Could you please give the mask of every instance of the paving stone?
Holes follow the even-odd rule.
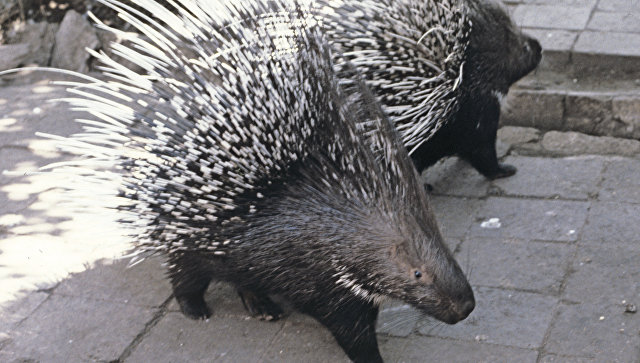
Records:
[[[585,31],[580,34],[574,48],[575,52],[591,53],[606,54],[610,54],[622,56],[631,56],[635,57],[640,56],[640,34],[630,33],[609,32],[595,31]]]
[[[553,159],[549,158],[514,156],[506,158],[505,162],[513,165],[518,168],[518,172],[514,176],[493,181],[494,185],[499,188],[505,195],[553,198],[580,199],[585,200],[597,193],[602,171],[604,166],[601,161],[592,157],[574,157]]]
[[[568,242],[576,241],[579,232],[585,222],[589,206],[589,202],[550,200],[541,200],[498,198],[489,198],[478,212],[478,217],[475,224],[470,229],[469,236],[478,237],[503,238],[513,238],[527,240],[560,241]],[[499,218],[501,226],[497,228],[481,228],[481,222],[486,221],[492,218]]]
[[[351,362],[342,349],[336,342],[331,333],[325,328],[318,323],[312,325],[306,324],[292,324],[287,322],[277,336],[270,344],[265,353],[260,357],[260,361],[269,362]]]
[[[593,204],[589,212],[588,220],[581,237],[581,240],[584,244],[595,245],[637,246],[640,242],[640,205],[617,202],[599,202]]]
[[[89,361],[115,361],[125,349],[142,330],[147,322],[151,320],[156,310],[129,305],[91,299],[54,295],[35,311],[10,334],[10,342],[0,352],[0,361],[84,362]]]
[[[593,136],[576,132],[570,132],[548,131],[544,136],[541,143],[545,151],[547,151],[555,155],[584,155],[588,154],[611,155],[620,155],[633,156],[640,153],[640,141],[606,136]]]
[[[439,224],[441,233],[448,239],[453,238],[449,247],[453,250],[457,246],[453,245],[456,238],[460,238],[465,236],[467,231],[474,221],[475,213],[483,202],[476,199],[466,198],[439,196],[432,196],[430,199],[432,208]]]
[[[125,361],[127,362],[258,362],[285,323],[281,322],[265,322],[257,319],[233,317],[213,316],[206,321],[198,321],[186,318],[182,314],[170,312],[159,321]]]
[[[587,28],[591,30],[618,32],[640,33],[640,12],[635,13],[631,12],[611,12],[595,11],[593,14]]]
[[[623,11],[640,12],[640,0],[599,0],[598,5],[598,10],[613,11]]]
[[[128,268],[129,260],[111,261],[113,264],[97,263],[95,267],[83,272],[74,274],[69,278],[64,280],[55,290],[55,294],[83,297],[150,307],[159,307],[172,293],[171,286],[165,274],[166,269],[161,266],[161,260],[157,258],[149,258],[134,266]]]
[[[562,297],[572,301],[590,303],[602,307],[611,307],[620,313],[624,312],[624,304],[629,303],[640,306],[640,262],[640,252],[637,247],[640,242],[634,246],[625,246],[613,243],[602,246],[581,246],[573,265],[573,272],[569,277]],[[622,301],[626,301],[623,305]]]
[[[544,52],[553,51],[560,51],[569,52],[572,48],[578,35],[578,31],[573,31],[554,29],[524,28],[523,31],[528,34],[536,38],[540,43]]]
[[[43,303],[49,296],[49,294],[44,292],[31,292],[33,293],[28,293],[11,301],[6,301],[0,304],[0,348],[3,344],[3,341],[9,337],[12,330],[16,328],[21,321],[25,319]]]
[[[564,356],[552,354],[546,354],[540,358],[539,363],[596,363],[597,361],[592,358],[579,357],[571,356]]]
[[[640,161],[633,159],[619,159],[609,161],[603,175],[602,188],[599,195],[599,200],[606,201],[615,201],[633,203],[640,203],[640,180],[636,175],[640,168]]]
[[[456,157],[451,157],[442,160],[423,172],[423,180],[432,186],[434,195],[446,195],[468,197],[481,197],[486,195],[491,183],[466,162]]]
[[[505,102],[506,106],[502,110],[500,121],[502,125],[533,127],[545,130],[554,129],[562,129],[564,117],[564,100],[565,96],[564,92],[525,90],[512,89],[508,94]]]
[[[473,238],[465,241],[457,255],[459,261],[466,256],[470,256],[469,271],[468,278],[473,286],[483,286],[535,291],[554,294],[559,291],[568,265],[577,247],[564,244],[545,242],[530,242],[510,239],[504,240],[498,240],[482,238]]]
[[[72,119],[92,116],[81,112],[69,112],[68,106],[61,102],[48,102],[48,100],[68,96],[63,87],[54,85],[50,85],[48,81],[43,81],[38,83],[26,86],[3,87],[1,98],[7,98],[7,104],[0,108],[0,132],[0,145],[4,146],[11,145],[28,147],[32,150],[39,148],[45,139],[35,135],[36,131],[67,136],[82,130],[81,125]],[[52,143],[44,143],[50,148]]]
[[[599,362],[637,362],[640,357],[638,349],[640,345],[640,319],[639,315],[623,314],[618,310],[591,304],[584,303],[580,304],[560,304],[558,315],[553,320],[553,325],[545,348],[546,352],[574,356],[584,356],[592,358]]]
[[[532,350],[509,347],[487,344],[483,344],[476,342],[464,342],[433,337],[417,337],[414,339],[410,339],[399,356],[392,361],[399,362],[423,362],[427,361],[440,362],[456,362],[460,363],[467,362],[471,363],[490,362],[520,362],[524,363],[529,362],[533,363],[536,362],[537,352]]]
[[[442,325],[436,328],[426,325],[420,328],[420,334],[451,338],[468,341],[478,341],[509,346],[534,349],[541,346],[546,331],[552,319],[553,309],[557,302],[557,298],[532,293],[512,291],[490,288],[476,287],[474,291],[476,299],[476,308],[467,319],[455,325],[448,326]]]
[[[588,7],[592,7],[596,4],[597,0],[504,0],[505,3],[509,3],[536,4],[541,4],[560,5],[567,6]]]
[[[591,12],[591,7],[581,7],[561,5],[518,5],[514,11],[513,16],[515,23],[523,27],[544,28],[574,30],[580,30],[585,28]],[[545,13],[545,17],[540,15]]]

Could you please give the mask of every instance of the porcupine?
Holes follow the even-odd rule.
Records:
[[[379,302],[387,298],[403,300],[424,313],[452,325],[468,316],[475,306],[472,289],[444,242],[416,172],[393,127],[360,81],[340,86],[333,70],[329,49],[312,14],[286,0],[265,2],[177,0],[169,10],[150,0],[140,0],[137,4],[152,14],[152,18],[116,0],[104,0],[145,36],[128,36],[134,48],[117,46],[118,53],[145,69],[147,75],[136,74],[102,54],[95,54],[105,65],[105,73],[112,80],[73,84],[71,90],[80,96],[66,100],[75,108],[91,112],[101,121],[89,121],[87,132],[62,140],[68,151],[91,157],[56,167],[60,171],[82,165],[84,176],[106,185],[117,182],[123,223],[131,227],[139,250],[165,253],[173,291],[183,313],[193,319],[211,316],[203,295],[212,279],[231,282],[256,311],[277,317],[282,311],[268,296],[276,293],[326,326],[353,361],[381,362],[374,331]],[[114,163],[121,172],[84,169]],[[342,69],[346,78],[357,79],[357,73]]]
[[[511,85],[534,69],[541,59],[541,46],[535,39],[521,32],[513,23],[504,7],[496,0],[375,0],[354,1],[348,0],[319,0],[327,10],[326,20],[330,41],[344,59],[356,65],[398,129],[418,170],[423,170],[445,156],[457,155],[466,160],[488,179],[511,176],[517,171],[514,166],[498,163],[495,146],[500,112],[500,103]]]

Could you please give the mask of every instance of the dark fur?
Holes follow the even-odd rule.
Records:
[[[335,260],[368,290],[385,296],[404,300],[423,312],[449,324],[453,324],[467,317],[475,306],[473,293],[461,270],[444,244],[423,190],[418,187],[413,169],[407,159],[401,166],[411,177],[403,181],[416,193],[411,215],[403,215],[390,225],[388,218],[367,206],[372,201],[346,199],[341,192],[342,186],[329,186],[319,183],[318,178],[327,159],[319,155],[317,160],[303,160],[286,180],[264,192],[271,196],[259,205],[257,215],[252,217],[250,225],[231,226],[224,231],[225,235],[244,241],[229,249],[228,255],[222,258],[210,257],[201,252],[170,254],[170,274],[175,296],[184,314],[195,319],[207,318],[211,313],[204,300],[204,293],[212,279],[228,281],[235,285],[248,311],[270,320],[280,318],[282,309],[268,297],[273,294],[285,297],[296,309],[313,317],[327,327],[350,358],[356,362],[381,362],[375,331],[378,303],[357,296],[349,289],[337,283]],[[360,85],[354,90],[366,101],[357,103],[352,115],[382,117],[382,113],[366,90]],[[328,128],[321,138],[330,138],[330,134],[342,131]],[[331,103],[339,104],[344,97],[334,93]],[[422,281],[414,276],[416,270],[422,271],[424,279],[434,279]],[[359,183],[353,179],[345,175],[341,183]],[[337,168],[333,172],[345,173]]]
[[[300,160],[282,160],[283,174],[255,186],[264,196],[263,200],[255,198],[255,189],[233,199],[239,206],[234,217],[224,216],[211,241],[238,241],[216,248],[225,256],[216,256],[203,251],[176,251],[169,253],[169,272],[175,296],[184,314],[198,320],[212,314],[203,297],[211,279],[227,281],[235,285],[248,311],[269,319],[278,319],[283,313],[268,295],[276,294],[285,298],[299,310],[313,317],[327,327],[350,358],[357,362],[381,362],[375,332],[379,299],[389,298],[401,300],[446,323],[453,324],[467,317],[476,306],[472,289],[444,242],[415,170],[392,126],[364,84],[357,81],[339,88],[329,58],[319,65],[305,60],[316,53],[312,51],[300,55],[301,78],[290,80],[292,85],[307,82],[314,86],[303,97],[310,105],[310,114],[290,122],[308,123],[307,118],[315,119],[316,125],[302,144],[309,149]],[[348,69],[344,77],[357,80],[354,69]],[[283,114],[292,112],[290,102],[280,110]],[[240,97],[257,98],[262,90],[257,85],[256,95],[250,94]],[[301,88],[289,89],[285,87],[282,92],[304,92]],[[256,212],[246,213],[248,205],[254,205]],[[269,135],[257,135],[267,142]],[[293,126],[292,132],[301,132]]]
[[[537,40],[521,32],[512,21],[503,5],[496,0],[465,0],[469,16],[472,23],[469,44],[465,54],[465,63],[459,108],[453,119],[439,130],[432,139],[425,143],[411,155],[418,170],[429,167],[443,157],[457,155],[468,162],[487,178],[492,179],[511,176],[516,172],[516,168],[510,165],[498,163],[495,146],[500,113],[500,101],[496,94],[506,95],[511,85],[536,68],[541,58],[541,47]]]

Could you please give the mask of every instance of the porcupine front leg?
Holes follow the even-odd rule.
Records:
[[[310,315],[327,327],[351,360],[357,363],[364,362],[383,362],[378,346],[375,332],[375,328],[378,312],[378,307],[372,303],[360,300],[353,300],[349,301],[342,301],[338,304],[314,304],[314,306],[305,306],[301,310]]]
[[[469,161],[473,167],[487,178],[492,180],[512,176],[518,171],[514,166],[498,162],[496,148],[497,131],[500,114],[500,103],[496,100],[487,103],[482,111],[475,127],[471,133],[473,136],[470,141],[471,148],[468,149],[460,155]]]
[[[265,294],[260,293],[254,290],[243,288],[238,288],[237,291],[242,301],[245,308],[251,315],[260,317],[261,320],[274,321],[279,320],[284,314],[282,308],[274,302]]]
[[[169,274],[173,289],[173,293],[178,303],[183,314],[188,317],[194,319],[206,319],[212,315],[204,299],[205,292],[212,278],[211,272],[200,265],[197,258],[189,254],[172,254],[169,259],[170,264],[169,269]]]

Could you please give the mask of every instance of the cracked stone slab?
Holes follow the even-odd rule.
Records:
[[[582,234],[581,242],[589,245],[612,246],[627,246],[632,247],[640,244],[640,204],[633,204],[618,202],[594,202],[589,212],[588,222]]]
[[[95,267],[80,273],[73,274],[70,278],[64,280],[55,289],[56,294],[91,298],[121,303],[150,307],[159,307],[172,293],[171,285],[165,275],[165,268],[161,266],[160,258],[149,258],[134,266],[128,267],[129,259],[123,259],[111,264],[98,262]]]
[[[270,345],[284,326],[283,321],[271,322],[261,321],[257,319],[225,316],[213,316],[206,321],[198,321],[187,318],[180,313],[169,312],[152,328],[148,334],[132,352],[125,362],[230,362],[257,362],[263,357]]]
[[[478,211],[476,221],[470,229],[468,236],[476,237],[501,238],[513,238],[525,240],[533,240],[567,242],[572,242],[577,240],[580,229],[584,226],[590,203],[581,201],[547,200],[519,199],[491,197]],[[483,226],[483,222],[489,222],[495,218],[499,219],[499,226]],[[497,228],[485,228],[487,227],[499,227]]]
[[[294,324],[286,322],[283,328],[278,334],[276,338],[271,342],[264,354],[260,357],[260,361],[267,362],[341,362],[349,363],[349,359],[335,340],[330,332],[318,323],[312,324]]]
[[[559,292],[567,266],[576,250],[576,246],[559,243],[545,242],[534,242],[510,239],[473,238],[465,240],[456,258],[465,271],[470,271],[468,277],[472,285],[476,285],[534,291],[545,293],[555,294]]]
[[[420,328],[420,333],[424,335],[443,337],[472,342],[475,341],[524,348],[535,349],[542,345],[544,336],[553,316],[553,308],[557,302],[557,298],[533,293],[505,290],[492,288],[476,287],[474,291],[476,299],[476,308],[467,319],[455,325],[440,325],[436,326],[426,325]]]
[[[596,246],[580,246],[577,256],[572,265],[572,272],[566,282],[563,298],[572,301],[595,304],[600,307],[605,307],[615,309],[621,314],[625,311],[625,304],[629,303],[640,307],[640,250],[634,246],[627,246],[611,243],[606,245]],[[640,316],[636,315],[635,319],[640,323]]]
[[[413,337],[409,339],[401,352],[393,361],[398,362],[423,362],[427,361],[440,362],[455,362],[459,363],[466,362],[470,363],[487,362],[511,362],[536,363],[537,352],[533,350],[501,346],[500,345],[484,344],[477,342],[468,342],[445,339],[434,337]]]
[[[423,172],[423,180],[432,186],[434,195],[444,195],[468,197],[481,197],[486,195],[490,184],[488,180],[467,163],[456,157],[451,157],[443,159]]]
[[[14,330],[10,333],[9,342],[0,352],[0,361],[12,362],[17,361],[66,362],[107,361],[116,360],[156,313],[156,309],[151,309],[130,305],[98,300],[65,296],[58,296],[54,294]]]
[[[579,304],[561,304],[557,316],[553,318],[554,322],[544,351],[551,353],[574,356],[581,356],[594,359],[599,362],[607,361],[624,362],[637,362],[640,358],[640,351],[636,348],[640,347],[640,318],[636,315],[625,314],[616,309],[585,303]]]
[[[637,177],[637,171],[640,170],[640,161],[636,159],[631,159],[621,158],[612,160],[607,163],[607,167],[603,174],[603,178],[602,186],[598,199],[602,201],[636,203],[640,203],[640,178]]]
[[[504,161],[518,168],[518,172],[513,176],[493,181],[493,185],[497,186],[505,195],[550,198],[558,198],[587,200],[592,195],[597,194],[599,184],[604,165],[602,160],[592,157],[543,158],[535,157],[511,156]]]
[[[435,195],[430,197],[430,204],[436,216],[441,232],[445,238],[450,239],[462,238],[466,235],[467,231],[474,221],[475,213],[481,205],[482,201],[472,198],[464,198],[440,196]],[[451,244],[455,241],[453,240],[449,246],[452,251],[456,246]]]

